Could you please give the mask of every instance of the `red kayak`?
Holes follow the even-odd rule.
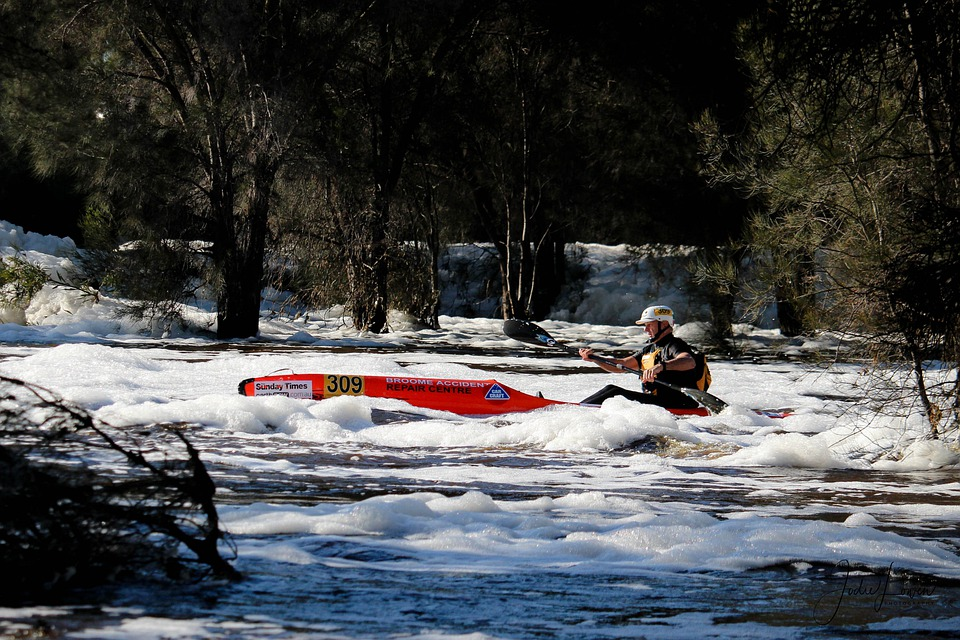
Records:
[[[529,411],[555,405],[577,406],[577,403],[558,401],[524,393],[494,380],[447,379],[409,376],[340,375],[336,374],[287,374],[244,379],[239,386],[239,394],[247,396],[283,395],[288,397],[318,400],[338,396],[363,396],[400,399],[414,406],[450,412],[466,416],[482,416]],[[694,409],[668,409],[672,414],[706,416],[710,413],[703,407]]]

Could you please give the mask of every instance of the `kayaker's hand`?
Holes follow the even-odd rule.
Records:
[[[651,382],[655,381],[656,377],[664,370],[664,366],[662,364],[658,364],[651,368],[643,370],[642,377],[643,382]]]
[[[579,354],[583,360],[588,361],[592,360],[592,355],[594,354],[594,350],[589,348],[579,348]]]

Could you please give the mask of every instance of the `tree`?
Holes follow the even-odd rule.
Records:
[[[351,311],[354,323],[360,329],[378,333],[386,329],[389,298],[390,255],[399,238],[390,235],[399,225],[394,225],[405,168],[414,149],[422,139],[427,119],[436,113],[436,102],[464,48],[468,46],[476,22],[485,11],[484,3],[467,0],[431,2],[429,11],[393,0],[380,0],[372,5],[368,32],[356,41],[356,59],[343,68],[343,86],[359,88],[360,92],[346,97],[341,106],[352,112],[367,140],[353,140],[361,151],[354,158],[362,164],[368,180],[367,199],[355,208],[343,209],[342,227],[352,230],[353,245],[347,261],[352,285]]]
[[[89,3],[78,0],[47,0],[28,5],[5,2],[3,18],[15,26],[22,61],[6,93],[11,130],[19,130],[21,143],[29,147],[40,170],[64,163],[83,175],[119,217],[132,218],[161,238],[204,239],[211,243],[212,280],[217,292],[217,334],[222,339],[257,335],[267,229],[279,170],[290,157],[299,135],[312,125],[304,96],[317,97],[327,65],[316,42],[342,43],[340,24],[288,2],[169,0]],[[317,37],[322,28],[331,28],[329,39]]]
[[[559,207],[563,168],[572,166],[570,157],[563,161],[558,155],[571,138],[569,129],[572,112],[564,93],[568,89],[571,60],[551,48],[544,30],[531,22],[526,3],[506,4],[483,25],[471,54],[463,60],[454,86],[446,98],[451,117],[444,130],[436,129],[443,155],[438,157],[445,171],[472,203],[478,235],[495,247],[501,280],[501,312],[504,317],[544,317],[563,282],[564,228],[567,218]],[[467,110],[453,105],[471,105]]]
[[[926,365],[932,357],[946,362],[948,371],[959,362],[960,290],[953,274],[960,270],[957,229],[960,224],[960,106],[955,61],[960,54],[960,3],[919,0],[883,5],[859,0],[838,0],[827,4],[796,1],[771,4],[744,33],[745,54],[755,75],[755,109],[748,137],[724,136],[707,122],[704,130],[714,173],[720,179],[733,180],[766,205],[751,223],[751,251],[757,259],[766,262],[769,290],[809,310],[806,327],[832,328],[864,336],[878,364],[904,358],[912,372],[915,392],[936,436],[945,420],[956,422],[958,380],[944,381]]]

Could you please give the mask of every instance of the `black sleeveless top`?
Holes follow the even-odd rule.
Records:
[[[649,344],[634,356],[640,365],[641,369],[645,370],[672,359],[684,352],[688,353],[692,356],[696,355],[696,350],[683,340],[671,334],[657,342]],[[697,388],[697,382],[701,375],[697,367],[687,371],[674,371],[669,368],[656,377],[664,382],[684,387]],[[685,395],[657,384],[645,384],[644,389],[649,392],[658,395],[671,394]]]

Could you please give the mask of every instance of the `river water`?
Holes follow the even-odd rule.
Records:
[[[217,484],[219,511],[232,540],[243,581],[172,584],[147,580],[76,592],[64,601],[0,610],[0,631],[10,637],[114,638],[751,638],[954,637],[960,626],[960,489],[950,446],[893,458],[888,443],[904,438],[911,428],[894,420],[864,420],[849,401],[859,375],[854,365],[813,372],[805,365],[783,361],[715,363],[713,391],[734,405],[725,415],[679,420],[658,409],[612,400],[599,409],[559,407],[521,415],[473,419],[417,409],[389,399],[337,398],[321,402],[238,396],[240,379],[282,371],[496,378],[516,388],[572,401],[609,382],[609,376],[570,359],[489,345],[460,350],[303,348],[278,349],[252,344],[217,348],[208,344],[93,344],[0,347],[0,373],[45,386],[115,426],[178,422],[198,450]],[[756,416],[749,407],[789,407],[798,413],[782,421]]]

